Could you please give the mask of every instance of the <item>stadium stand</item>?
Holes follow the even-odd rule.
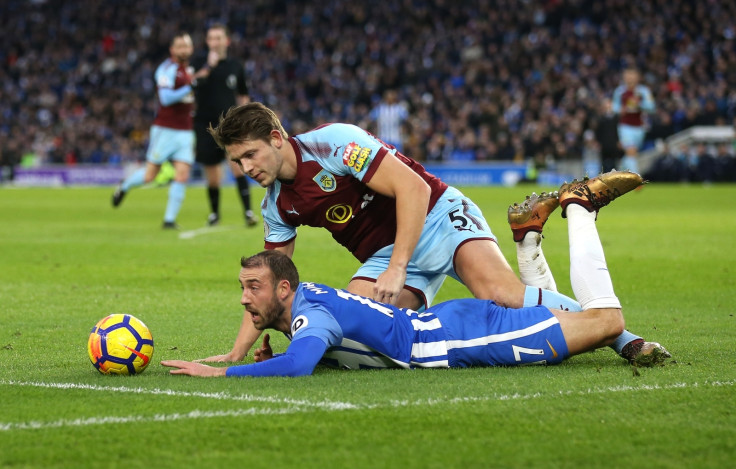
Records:
[[[153,68],[167,55],[168,41],[176,30],[190,31],[198,51],[205,51],[203,35],[209,22],[224,21],[233,29],[232,54],[245,60],[252,98],[279,110],[288,131],[296,133],[328,121],[346,121],[370,127],[369,112],[387,88],[397,89],[410,111],[404,152],[420,160],[445,161],[460,155],[478,161],[534,161],[538,169],[576,163],[597,150],[588,137],[598,121],[599,103],[618,85],[622,68],[632,65],[641,69],[643,80],[653,91],[658,110],[650,118],[648,144],[694,126],[733,126],[736,115],[736,2],[668,0],[641,1],[529,0],[464,1],[403,0],[388,2],[265,0],[239,2],[194,0],[128,1],[7,0],[0,4],[0,161],[5,165],[93,163],[119,165],[142,160],[154,111]],[[733,144],[727,152],[733,158]]]

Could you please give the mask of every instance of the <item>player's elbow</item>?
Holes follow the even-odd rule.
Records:
[[[431,197],[431,189],[428,183],[423,179],[417,175],[418,176],[414,178],[414,182],[408,190],[411,191],[410,193],[419,200],[426,201],[427,206]]]

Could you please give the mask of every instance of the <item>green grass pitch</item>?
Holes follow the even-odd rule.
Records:
[[[200,379],[170,375],[158,362],[162,359],[196,359],[229,351],[242,317],[237,279],[240,257],[262,249],[262,228],[245,229],[233,188],[223,191],[223,226],[203,230],[207,213],[205,189],[190,186],[179,221],[182,233],[160,230],[166,195],[165,188],[133,191],[117,211],[110,207],[111,188],[47,189],[0,188],[0,467],[117,467],[124,468],[209,467],[280,468],[303,467],[415,467],[419,468],[556,467],[733,467],[736,444],[736,186],[665,185],[651,184],[614,202],[599,213],[598,225],[617,295],[621,299],[629,329],[666,346],[675,357],[667,366],[635,370],[607,348],[572,358],[560,366],[453,370],[338,371],[321,368],[306,378]],[[102,376],[92,368],[85,351],[89,331],[99,319],[110,313],[133,313],[151,328],[155,342],[154,361],[142,375],[129,377]],[[294,259],[304,279],[344,287],[359,264],[324,231],[300,227]],[[532,191],[553,187],[467,188],[463,191],[480,205],[512,267],[516,265],[515,250],[505,218],[507,206]],[[566,224],[557,212],[545,227],[544,249],[561,291],[570,294]],[[447,280],[437,300],[469,296],[462,285]],[[286,339],[272,332],[272,343],[278,352],[287,346]],[[255,187],[253,197],[259,201],[264,191]]]

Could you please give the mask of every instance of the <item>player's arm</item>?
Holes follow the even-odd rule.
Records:
[[[185,98],[192,93],[192,88],[189,84],[176,89],[168,88],[158,88],[158,95],[161,105],[165,106],[169,106],[173,104],[177,103],[181,101]]]
[[[310,375],[327,349],[326,343],[318,337],[309,336],[293,341],[283,355],[276,356],[269,360],[251,364],[227,367],[213,367],[198,363],[177,360],[161,361],[161,365],[175,368],[169,373],[203,377],[217,377],[221,376],[236,377],[246,377],[288,376],[292,377]]]
[[[204,359],[196,360],[196,362],[235,362],[243,360],[262,333],[254,327],[249,313],[245,311],[240,328],[233,345],[231,351],[225,354],[208,357]]]
[[[293,238],[286,244],[282,246],[278,246],[273,248],[273,249],[282,253],[286,255],[290,258],[292,258],[295,248],[295,239],[297,238]]]
[[[641,99],[640,106],[643,111],[650,112],[654,112],[655,108],[655,104],[653,96],[649,88],[645,86],[640,86],[640,92]]]
[[[395,304],[406,280],[406,269],[420,237],[425,222],[431,191],[429,185],[417,174],[393,155],[389,153],[384,157],[374,175],[367,184],[372,190],[396,200],[396,214],[397,228],[393,251],[387,270],[379,275],[374,286],[374,300],[386,303]]]

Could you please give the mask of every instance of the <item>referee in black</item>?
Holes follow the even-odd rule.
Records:
[[[196,104],[194,127],[196,135],[196,160],[204,169],[211,212],[206,220],[209,226],[217,225],[220,220],[220,189],[222,178],[222,163],[226,156],[224,150],[220,149],[207,131],[208,126],[217,126],[220,115],[236,104],[241,105],[248,103],[249,99],[243,63],[227,57],[227,50],[230,44],[229,29],[223,24],[217,23],[208,28],[206,38],[208,49],[207,57],[192,62],[196,70],[203,68],[209,69],[209,75],[193,82]],[[246,177],[237,165],[228,161],[236,182],[238,191],[242,201],[247,226],[251,227],[257,225],[257,219],[251,209],[249,185]]]

